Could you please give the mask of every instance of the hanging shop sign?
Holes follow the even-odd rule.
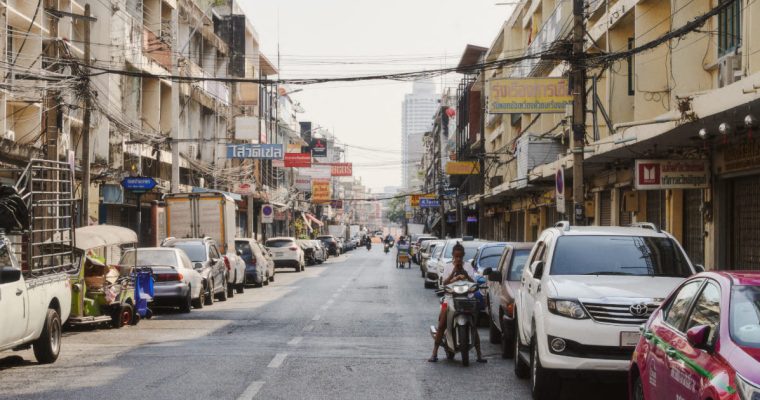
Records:
[[[311,192],[312,188],[312,178],[308,176],[296,176],[294,185],[297,190],[305,192]]]
[[[419,207],[422,208],[436,208],[440,207],[441,204],[439,199],[430,198],[426,198],[424,197],[419,199]]]
[[[284,151],[282,144],[232,144],[227,146],[227,159],[254,159],[277,160],[282,159]]]
[[[564,169],[559,167],[555,175],[555,199],[557,212],[561,214],[565,214],[566,212],[565,187]]]
[[[331,200],[330,202],[330,206],[334,209],[343,209],[343,200]]]
[[[266,224],[273,223],[274,219],[274,209],[272,205],[270,204],[264,204],[261,208],[261,223],[262,223]]]
[[[414,194],[409,196],[409,203],[410,207],[420,207],[420,199],[424,198],[433,199],[437,199],[437,196],[434,194],[428,194],[422,195],[418,194]]]
[[[573,99],[569,92],[569,86],[568,79],[562,78],[521,78],[516,79],[490,79],[487,84],[488,102],[488,113],[492,114],[517,113],[564,113],[567,106],[571,104]]]
[[[330,180],[312,179],[312,196],[311,200],[315,203],[323,203],[330,202],[331,198],[330,187]]]
[[[635,189],[640,190],[684,189],[707,188],[709,183],[709,165],[707,160],[636,160],[635,165]]]
[[[478,217],[476,216],[467,216],[466,218],[466,222],[470,223],[474,223],[478,222]]]
[[[331,163],[331,176],[353,176],[352,169],[352,163]]]
[[[140,176],[136,177],[128,177],[124,178],[121,182],[121,186],[126,190],[130,191],[134,193],[143,193],[151,190],[157,186],[157,182],[151,177],[145,177]]]
[[[480,163],[477,161],[448,161],[446,164],[446,174],[451,175],[476,175],[480,173]]]
[[[288,143],[286,147],[286,154],[289,153],[301,153],[302,147],[300,144],[295,143]]]
[[[286,168],[311,168],[311,153],[285,153],[284,164]]]
[[[738,143],[725,146],[721,151],[719,151],[715,160],[715,171],[719,174],[724,174],[745,171],[760,168],[760,141],[751,141],[744,143]]]
[[[312,138],[310,145],[312,157],[323,158],[327,157],[327,141],[323,138]]]
[[[233,187],[233,193],[239,194],[242,195],[252,195],[255,189],[254,185],[253,185],[249,183],[245,183],[239,182],[241,183],[235,183]]]
[[[235,139],[237,140],[260,141],[260,121],[258,117],[245,116],[235,117]]]
[[[311,168],[299,170],[299,174],[306,175],[304,176],[309,176],[313,179],[330,179],[331,175],[331,167],[324,165],[315,165],[313,163]]]

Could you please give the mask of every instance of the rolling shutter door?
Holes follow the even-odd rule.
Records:
[[[731,247],[731,258],[729,268],[734,269],[743,269],[760,270],[760,231],[760,176],[750,176],[736,179],[732,181],[732,196],[733,203],[731,212],[731,237],[729,242]]]
[[[667,230],[666,224],[665,207],[665,191],[659,190],[646,191],[646,208],[647,222],[651,222],[657,225],[659,229]]]
[[[687,254],[693,263],[700,264],[704,264],[704,222],[702,216],[702,190],[695,189],[693,190],[684,190],[683,201],[683,246]]]
[[[612,226],[612,204],[611,191],[608,190],[600,192],[600,220],[599,222],[600,226]]]

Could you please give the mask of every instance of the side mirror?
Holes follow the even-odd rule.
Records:
[[[10,283],[19,281],[21,278],[21,270],[14,268],[2,268],[0,271],[0,283]]]
[[[705,350],[709,350],[709,345],[708,341],[711,329],[708,325],[700,325],[694,327],[690,329],[686,332],[687,340],[690,345],[695,348]]]
[[[492,282],[499,282],[502,280],[502,276],[500,272],[498,271],[492,271],[488,276],[488,280]]]
[[[490,267],[488,267],[483,270],[482,275],[487,276],[488,276],[493,273],[493,269]]]
[[[544,262],[542,261],[534,261],[532,265],[531,266],[531,271],[533,271],[533,278],[536,279],[541,279],[543,274],[544,268]]]
[[[238,256],[242,256],[243,254],[244,253],[240,250],[237,250],[236,253]]]
[[[704,266],[700,264],[698,264],[694,265],[694,266],[697,273],[705,272],[705,268]]]
[[[203,264],[198,262],[199,263],[195,263],[194,266],[195,269],[201,269],[203,268]]]

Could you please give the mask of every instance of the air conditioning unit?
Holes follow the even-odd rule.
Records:
[[[529,173],[534,167],[556,161],[560,155],[564,153],[564,146],[557,141],[526,133],[517,139],[517,143],[515,156],[517,160],[517,166],[515,186],[518,188],[523,188],[529,185]]]
[[[742,77],[742,61],[741,54],[733,54],[722,57],[719,61],[719,71],[718,78],[719,87],[724,87],[739,81]]]
[[[11,130],[6,130],[2,136],[4,140],[5,139],[11,141],[15,141],[15,131]]]

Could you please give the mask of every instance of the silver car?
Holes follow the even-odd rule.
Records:
[[[195,270],[199,272],[203,279],[203,286],[206,292],[204,305],[212,305],[215,298],[221,301],[226,301],[228,293],[228,279],[229,271],[213,239],[209,238],[181,239],[172,238],[164,240],[161,247],[176,248],[183,250],[192,262]]]
[[[245,264],[245,284],[260,287],[269,284],[270,280],[274,280],[274,264],[268,260],[264,253],[266,250],[261,247],[254,239],[247,238],[243,239],[235,239],[235,250],[241,253],[241,257]]]

